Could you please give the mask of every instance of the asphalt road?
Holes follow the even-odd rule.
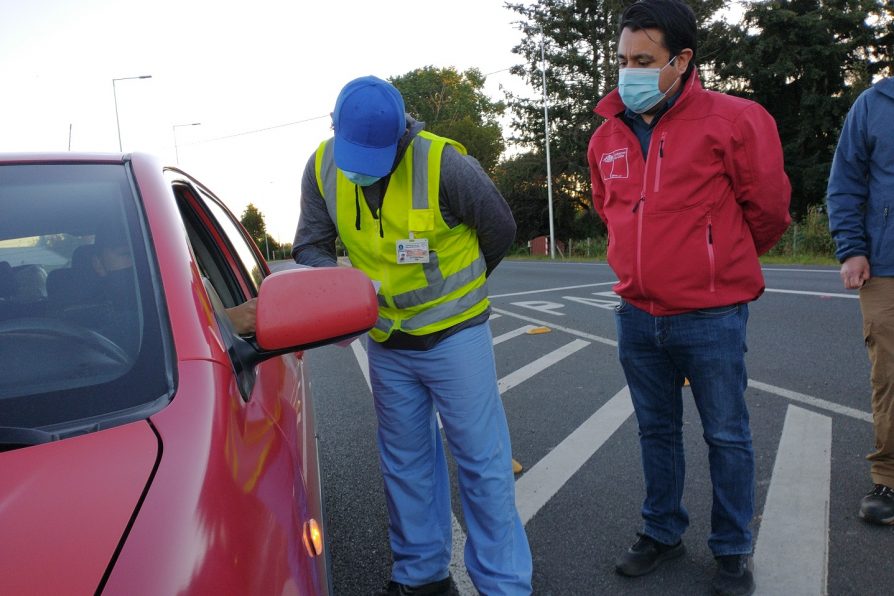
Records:
[[[636,424],[615,350],[613,275],[607,265],[504,261],[490,279],[496,361],[516,459],[526,468],[517,478],[517,499],[534,555],[534,594],[709,594],[714,562],[706,543],[712,502],[706,451],[697,414],[691,401],[685,404],[687,471],[685,502],[691,516],[684,557],[638,580],[615,575],[612,561],[636,539],[643,491]],[[869,415],[869,372],[856,293],[843,290],[835,268],[765,267],[768,292],[751,306],[748,336],[749,405],[756,456],[755,576],[760,594],[894,594],[894,528],[867,526],[856,517],[860,498],[871,487],[865,455],[874,443]],[[307,352],[316,404],[335,594],[363,596],[388,581],[390,565],[386,513],[377,461],[372,400],[362,366],[363,352],[358,343],[351,347],[324,347]],[[464,594],[474,594],[462,572],[461,557],[455,557],[454,573]],[[529,334],[528,327],[547,326],[549,333]],[[455,496],[453,510],[461,526],[462,514]],[[457,527],[457,545],[464,538]]]

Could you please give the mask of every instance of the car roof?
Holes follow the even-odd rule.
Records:
[[[54,163],[76,163],[80,162],[97,163],[121,163],[130,159],[132,154],[118,153],[70,152],[0,152],[0,164]]]

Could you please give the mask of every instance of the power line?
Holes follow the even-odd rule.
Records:
[[[286,123],[263,128],[245,131],[223,136],[186,143],[183,145],[195,145],[219,141],[222,140],[264,132],[276,129],[305,123],[330,117],[330,114],[325,114],[320,116],[308,118],[301,120]]]
[[[309,122],[325,118],[329,118],[331,114],[327,114],[319,116],[313,117],[300,120],[272,126],[235,133],[218,137],[185,143],[182,145],[195,145],[219,141],[242,136],[250,135]],[[510,71],[512,67],[505,68],[482,74],[485,77],[503,72]]]

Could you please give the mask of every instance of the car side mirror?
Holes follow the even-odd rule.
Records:
[[[293,269],[276,272],[266,277],[260,287],[257,304],[256,341],[264,352],[296,351],[324,345],[362,334],[375,324],[378,314],[378,305],[375,290],[369,278],[359,270],[342,267]]]

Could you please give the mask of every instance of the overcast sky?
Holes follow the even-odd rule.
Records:
[[[219,195],[238,216],[250,201],[264,213],[269,232],[280,241],[291,241],[297,221],[300,177],[307,159],[321,141],[331,135],[329,115],[341,86],[352,78],[369,74],[389,78],[423,66],[474,68],[490,74],[486,91],[495,99],[503,99],[498,86],[524,91],[524,84],[505,70],[521,60],[510,51],[522,38],[515,24],[519,16],[503,7],[503,0],[331,0],[320,2],[297,0],[155,0],[135,3],[116,0],[1,0],[0,11],[0,151],[78,151],[118,151],[115,98],[123,150],[155,153],[166,163],[178,163]],[[113,79],[151,74],[151,79],[118,80]]]

